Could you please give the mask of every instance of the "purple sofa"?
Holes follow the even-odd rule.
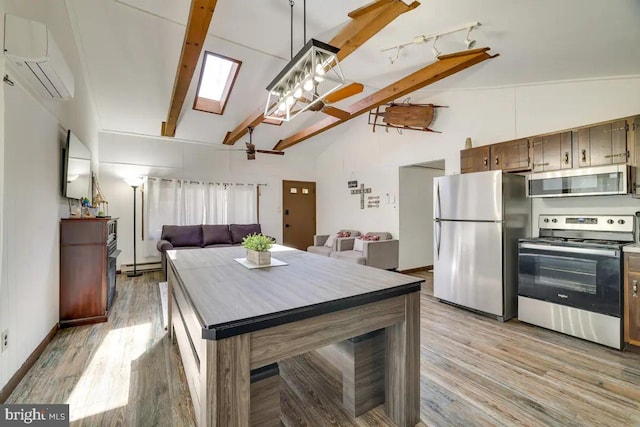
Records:
[[[241,224],[219,225],[210,225],[164,225],[162,231],[161,240],[158,241],[157,248],[161,254],[163,271],[166,277],[166,251],[171,250],[220,247],[240,245],[245,236],[255,233],[261,233],[261,228],[260,224]]]

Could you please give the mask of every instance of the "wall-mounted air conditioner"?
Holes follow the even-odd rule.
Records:
[[[4,50],[9,63],[13,64],[13,68],[43,97],[51,99],[69,99],[74,97],[74,77],[63,57],[49,30],[44,24],[19,17],[6,14],[5,19]]]

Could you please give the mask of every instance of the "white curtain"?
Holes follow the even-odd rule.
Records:
[[[194,225],[203,224],[205,220],[204,184],[199,182],[184,181],[182,185],[183,197],[182,203],[183,215],[182,220],[179,225]]]
[[[149,240],[160,240],[163,225],[231,224],[248,224],[257,222],[257,186],[253,184],[208,183],[179,180],[171,180],[156,178],[147,178],[145,185],[145,214],[146,234]]]
[[[229,224],[247,224],[256,223],[256,187],[253,185],[236,184],[227,186],[227,220]]]
[[[227,220],[226,203],[226,185],[218,183],[206,183],[204,192],[205,220],[205,224],[228,224]]]
[[[145,223],[147,226],[146,234],[150,240],[160,240],[163,225],[180,224],[182,216],[181,213],[181,182],[177,180],[170,180],[155,178],[147,178],[145,185]]]

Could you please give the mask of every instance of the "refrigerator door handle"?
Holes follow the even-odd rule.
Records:
[[[439,259],[440,253],[441,239],[442,227],[441,223],[437,218],[435,222],[435,223],[437,227],[436,242],[436,254],[438,259]]]
[[[441,210],[440,193],[440,189],[439,182],[437,182],[436,193],[436,220],[441,219]]]

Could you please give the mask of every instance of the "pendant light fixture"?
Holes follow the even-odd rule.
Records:
[[[291,60],[267,87],[268,96],[264,114],[265,118],[286,121],[290,121],[299,114],[307,110],[314,104],[321,101],[327,96],[344,86],[346,82],[342,73],[337,56],[340,49],[315,39],[306,40],[306,0],[304,2],[304,30],[305,46],[293,57],[293,12],[294,0],[289,0],[291,15]]]

